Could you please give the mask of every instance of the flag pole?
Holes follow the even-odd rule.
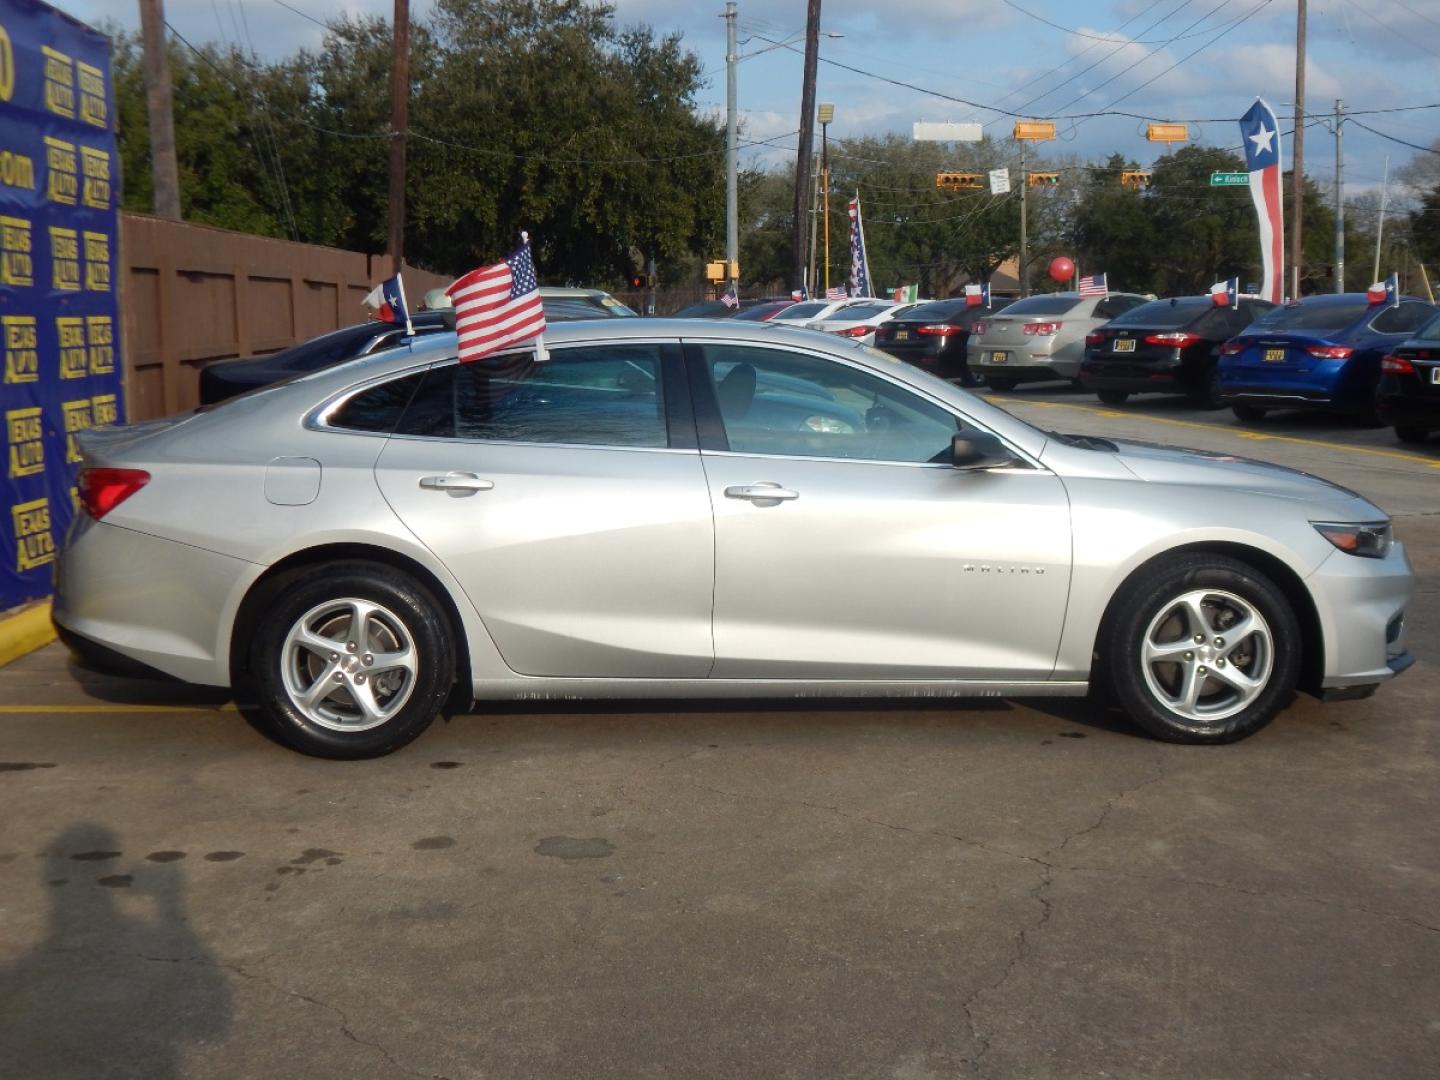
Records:
[[[410,313],[410,309],[405,294],[403,282],[403,274],[397,272],[396,276],[398,289],[402,306],[405,312],[406,322],[406,335],[410,337],[414,337],[414,331]]]

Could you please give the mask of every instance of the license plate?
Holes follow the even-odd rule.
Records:
[[[989,362],[996,364],[1003,364],[1008,362],[1008,352],[1004,351],[993,351],[989,353]]]
[[[901,341],[908,340],[909,334],[908,330],[898,329],[894,331],[894,340]]]
[[[1133,339],[1116,339],[1113,344],[1113,348],[1115,352],[1134,352],[1136,343]]]
[[[1286,358],[1286,350],[1282,348],[1271,348],[1264,351],[1263,358],[1264,362],[1284,362]]]
[[[1430,382],[1433,384],[1440,384],[1440,366],[1436,366],[1431,369],[1430,376]]]

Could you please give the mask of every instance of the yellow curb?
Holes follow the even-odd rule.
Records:
[[[56,635],[51,620],[51,603],[49,599],[33,604],[8,617],[0,618],[0,667],[53,641]]]

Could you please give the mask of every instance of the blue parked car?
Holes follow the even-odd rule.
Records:
[[[1364,423],[1377,425],[1376,396],[1381,358],[1415,332],[1437,310],[1433,305],[1412,297],[1402,297],[1398,308],[1370,302],[1364,292],[1310,296],[1275,308],[1221,347],[1219,363],[1220,395],[1241,421],[1259,421],[1272,409],[1312,409],[1352,415]]]

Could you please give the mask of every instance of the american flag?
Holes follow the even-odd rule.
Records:
[[[475,361],[508,346],[543,334],[545,321],[528,237],[522,234],[522,245],[502,262],[473,270],[454,282],[447,290],[455,309],[460,363]]]
[[[843,286],[834,286],[826,290],[825,296],[827,300],[842,300],[847,298],[847,289]]]
[[[734,309],[739,307],[739,299],[732,284],[720,297],[722,304],[728,309]]]
[[[1107,274],[1103,273],[1099,274],[1080,277],[1078,283],[1078,292],[1081,297],[1108,296]]]

